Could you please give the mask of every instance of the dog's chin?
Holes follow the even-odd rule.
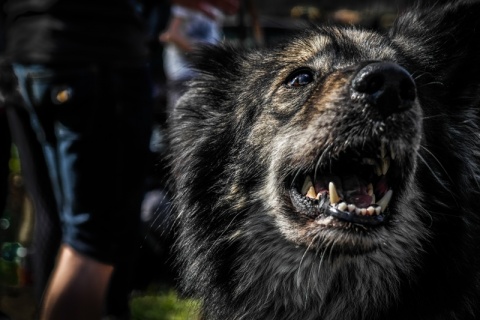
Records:
[[[405,182],[412,171],[412,158],[404,153],[397,155],[392,149],[387,152],[384,143],[376,143],[371,148],[358,152],[349,150],[323,161],[329,165],[323,165],[321,160],[317,161],[313,170],[298,170],[284,181],[285,190],[281,216],[277,224],[285,235],[292,241],[312,249],[323,249],[328,247],[332,250],[358,254],[369,252],[383,245],[389,222],[394,212],[393,208],[398,196],[406,186]]]
[[[332,211],[314,218],[306,218],[288,222],[288,226],[282,230],[290,240],[311,250],[329,250],[330,253],[342,253],[356,255],[362,255],[376,250],[384,245],[383,236],[386,232],[386,222],[380,222],[380,219],[387,219],[390,213],[389,209],[379,218],[372,225],[371,221],[364,223],[358,222],[361,220],[353,219],[357,222],[350,221],[351,217],[347,213],[341,212]],[[365,217],[362,221],[367,221]],[[292,214],[298,214],[297,211]]]

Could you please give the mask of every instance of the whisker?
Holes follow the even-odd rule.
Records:
[[[320,156],[317,161],[315,165],[314,176],[317,176],[317,173],[320,168],[322,163],[323,163],[325,158],[326,158],[328,153],[330,153],[330,151],[332,147],[332,145],[330,145],[325,148]]]
[[[433,81],[428,83],[423,84],[420,86],[417,87],[422,88],[432,85],[438,85],[443,86],[445,85],[441,82],[437,82]]]
[[[421,119],[426,120],[427,120],[439,118],[442,118],[446,115],[441,114],[437,114],[437,115],[428,116],[428,117],[425,116]]]
[[[424,146],[420,146],[423,150],[429,154],[440,166],[450,181],[451,182],[453,183],[453,179],[450,176],[448,172],[443,165],[439,159],[430,151],[425,147]],[[440,182],[443,186],[444,184],[442,180],[442,179],[437,176],[434,171],[430,166],[427,161],[423,158],[419,152],[417,152],[418,157],[420,158],[425,165],[429,168],[430,172],[434,175],[438,182]]]
[[[453,200],[458,204],[457,197],[456,199],[455,195],[449,187],[445,185],[445,181],[442,180],[435,171],[429,164],[422,156],[418,151],[416,153],[418,157],[424,164],[429,170],[434,177],[444,190],[445,190],[451,195]],[[426,148],[422,146],[423,149],[431,155],[433,159],[435,159],[445,173],[449,181],[453,183],[453,181],[448,172],[436,156],[432,153]]]

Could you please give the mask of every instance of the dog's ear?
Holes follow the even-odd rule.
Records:
[[[215,79],[234,76],[231,73],[237,73],[239,69],[239,58],[244,51],[226,42],[217,45],[207,44],[199,44],[191,54],[190,59],[192,63],[192,67],[202,75],[206,75],[213,74]]]
[[[408,59],[402,62],[407,66],[421,85],[430,85],[434,82],[441,86],[441,90],[451,97],[478,96],[480,79],[480,1],[471,2],[459,1],[443,5],[438,5],[429,8],[419,6],[399,17],[391,30],[389,35],[397,49],[401,51],[401,55]]]

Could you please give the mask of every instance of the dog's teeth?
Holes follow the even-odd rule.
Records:
[[[382,161],[382,174],[385,175],[387,174],[385,173],[387,173],[390,166],[390,159],[388,158],[383,158]]]
[[[375,208],[371,206],[369,206],[366,210],[368,215],[370,215],[370,216],[374,214],[375,212]]]
[[[312,184],[308,190],[308,191],[306,195],[306,197],[313,198],[311,199],[316,199],[317,197],[316,191],[315,190]]]
[[[382,212],[382,208],[379,206],[378,205],[375,209],[376,216],[377,215],[378,215]]]
[[[372,183],[369,183],[367,187],[367,192],[369,196],[374,196],[373,185]]]
[[[355,211],[356,207],[356,206],[352,204],[348,204],[348,211],[351,212]]]
[[[375,204],[376,202],[376,198],[375,194],[370,195],[372,196],[371,204]]]
[[[335,186],[333,182],[331,182],[330,181],[329,186],[330,204],[335,204],[339,202],[340,198],[338,194]]]
[[[358,215],[362,214],[361,213],[361,209],[357,207],[355,209],[355,213]]]
[[[377,165],[374,167],[375,173],[377,176],[381,176],[382,174],[382,168],[378,165]]]
[[[381,212],[383,213],[387,207],[391,199],[393,192],[392,190],[388,190],[382,198],[377,203],[381,208]]]
[[[338,206],[337,209],[341,211],[345,211],[348,207],[346,203],[345,202],[341,202]]]
[[[396,156],[396,153],[394,149],[393,150],[393,146],[390,146],[390,156],[392,160],[395,160]]]
[[[307,194],[313,185],[312,181],[309,175],[305,178],[305,180],[301,189],[301,194],[303,195],[307,195]],[[314,197],[315,199],[315,196]]]
[[[381,159],[385,158],[386,154],[386,150],[385,143],[383,140],[381,143],[380,151],[380,155]]]

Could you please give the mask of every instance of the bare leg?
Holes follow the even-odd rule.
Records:
[[[44,297],[40,318],[42,320],[62,320],[66,319],[75,320],[92,320],[101,319],[107,287],[113,270],[113,266],[99,262],[78,253],[69,246],[63,245],[60,250],[56,266]]]

